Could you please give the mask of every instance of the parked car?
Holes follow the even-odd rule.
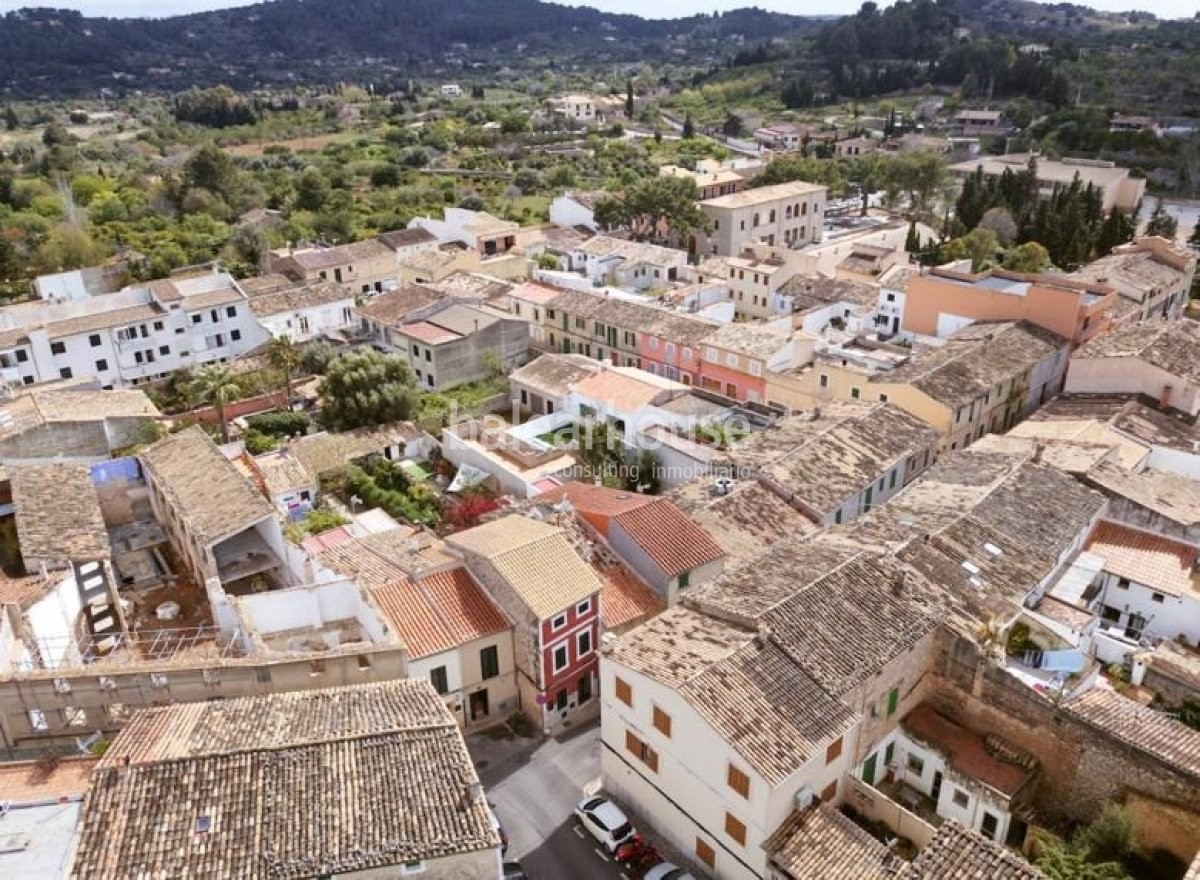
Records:
[[[607,798],[601,795],[583,799],[574,811],[585,829],[603,845],[608,852],[614,852],[625,841],[634,835],[634,829],[623,811]]]
[[[649,869],[643,876],[643,880],[695,880],[694,876],[689,873],[684,869],[677,866],[669,862],[663,862]]]
[[[528,880],[528,876],[520,864],[516,862],[504,862],[502,866],[502,874],[503,880]]]

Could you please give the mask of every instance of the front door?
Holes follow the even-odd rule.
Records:
[[[931,796],[936,805],[939,799],[943,781],[943,775],[942,771],[936,771],[933,778],[933,784],[930,797]]]
[[[474,721],[489,714],[488,692],[486,688],[470,694],[469,699],[470,719]]]
[[[588,674],[580,679],[578,687],[578,703],[582,705],[591,699],[592,689],[591,675]]]
[[[874,785],[877,757],[877,753],[873,753],[865,762],[863,768],[862,778],[865,783],[869,785]]]

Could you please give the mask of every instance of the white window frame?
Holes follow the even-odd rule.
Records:
[[[413,876],[426,873],[426,866],[424,860],[417,860],[414,862],[405,862],[400,865],[400,872],[401,876]]]
[[[582,616],[588,614],[591,610],[591,598],[589,597],[578,603],[576,607],[576,612],[577,616]]]
[[[563,629],[567,623],[567,616],[565,612],[554,616],[551,620],[551,631],[557,631]]]
[[[590,628],[585,628],[576,633],[576,648],[577,658],[581,658],[590,655],[594,649],[592,634]],[[588,647],[586,651],[582,649],[581,640],[586,637],[588,642]]]
[[[737,369],[739,361],[738,355],[733,353],[726,353],[726,366]]]
[[[706,359],[711,362],[715,363],[719,362],[719,354],[717,349],[712,346],[706,346]]]
[[[568,645],[565,641],[554,647],[551,652],[552,669],[554,673],[558,673],[570,666],[570,653]],[[560,649],[563,651],[565,659],[563,664],[559,666],[557,655]]]
[[[749,365],[749,371],[751,376],[757,377],[761,377],[763,372],[763,366],[761,362],[757,361],[751,361]]]

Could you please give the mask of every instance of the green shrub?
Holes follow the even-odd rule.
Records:
[[[277,438],[251,427],[243,434],[243,442],[247,451],[252,455],[259,455],[276,449],[279,443]]]
[[[273,411],[252,416],[246,419],[250,429],[275,437],[290,437],[307,432],[311,422],[310,418],[304,413],[291,411]]]

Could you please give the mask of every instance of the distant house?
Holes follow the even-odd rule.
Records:
[[[553,199],[549,209],[549,218],[552,223],[565,228],[584,227],[594,232],[598,230],[593,211],[596,201],[605,193],[595,192],[568,192]]]
[[[1003,135],[1011,131],[1012,126],[1003,112],[996,110],[976,110],[966,109],[958,112],[953,118],[953,127],[958,134],[967,135]]]
[[[376,238],[340,246],[271,252],[268,271],[284,274],[296,281],[328,281],[347,285],[353,290],[365,293],[378,292],[395,287],[397,283],[397,262],[393,250]]]
[[[461,97],[463,93],[462,87],[456,83],[446,83],[441,86],[441,96],[447,98],[454,98]]]
[[[515,248],[520,225],[516,222],[502,220],[486,212],[468,210],[460,208],[445,208],[442,221],[427,217],[415,217],[409,224],[410,229],[418,228],[423,229],[438,239],[442,244],[458,242],[486,257],[507,253]]]
[[[1031,158],[1035,158],[1037,179],[1040,196],[1049,196],[1056,185],[1069,186],[1077,177],[1083,185],[1091,184],[1100,190],[1103,210],[1107,212],[1115,206],[1127,214],[1135,212],[1142,200],[1146,184],[1145,179],[1131,177],[1128,169],[1105,160],[1071,159],[1054,160],[1041,156],[1032,157],[1024,153],[980,158],[955,164],[949,167],[950,174],[961,179],[975,173],[980,168],[985,178],[1001,177],[1006,171],[1019,172],[1028,167]]]

